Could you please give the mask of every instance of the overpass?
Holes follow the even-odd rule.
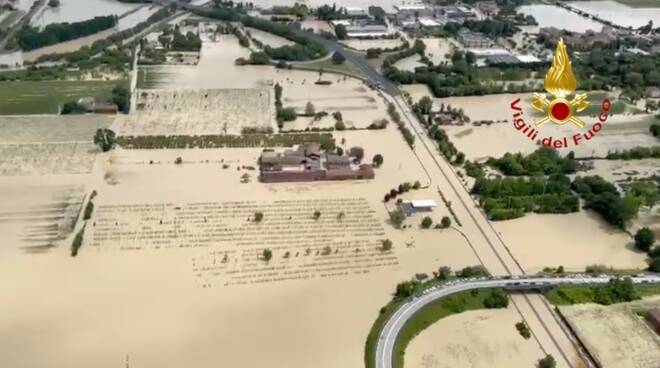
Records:
[[[407,321],[418,311],[433,302],[454,294],[475,289],[494,288],[503,288],[511,290],[537,290],[562,285],[591,285],[608,283],[614,276],[608,275],[593,276],[583,275],[575,275],[564,277],[527,277],[485,278],[467,279],[452,281],[427,289],[398,308],[385,324],[378,338],[375,359],[375,368],[392,368],[394,360],[394,349],[398,335]],[[631,277],[634,284],[660,284],[660,276],[656,275],[647,275],[649,276]]]

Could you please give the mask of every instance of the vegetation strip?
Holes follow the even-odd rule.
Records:
[[[335,141],[331,133],[301,133],[299,134],[276,134],[272,135],[266,134],[232,135],[202,135],[198,136],[178,135],[162,136],[164,135],[144,136],[120,136],[116,138],[116,143],[123,148],[128,149],[154,149],[165,148],[169,149],[182,148],[211,148],[244,147],[290,147],[310,142],[319,142],[323,150],[335,149]]]

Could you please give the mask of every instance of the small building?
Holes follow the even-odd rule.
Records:
[[[496,2],[491,0],[487,1],[480,1],[476,3],[476,7],[481,13],[487,17],[492,17],[498,14],[500,10],[500,9]]]
[[[458,39],[461,44],[466,48],[486,48],[490,47],[493,43],[489,38],[482,34],[477,32],[473,32],[469,30],[465,29],[461,29],[458,34]]]
[[[346,16],[353,19],[365,19],[370,18],[370,16],[367,11],[361,8],[357,7],[345,7],[346,12]]]
[[[409,201],[402,201],[399,206],[400,210],[404,213],[405,216],[411,216],[416,213],[427,212],[431,212],[437,205],[435,201],[431,200],[411,200]]]
[[[441,8],[443,15],[447,17],[449,21],[454,22],[462,23],[468,20],[473,20],[478,18],[476,13],[473,9],[466,5],[463,4],[459,5],[454,5]]]
[[[365,25],[351,25],[346,27],[347,35],[350,38],[363,38],[378,37],[382,37],[392,34],[386,25],[378,24],[367,24]]]
[[[660,98],[660,87],[652,86],[648,86],[650,87],[646,87],[645,91],[645,95],[647,98],[651,98],[655,99]]]
[[[438,19],[430,18],[419,18],[418,20],[422,28],[429,29],[434,29],[443,27],[445,24],[438,21]]]
[[[655,308],[650,310],[649,310],[647,315],[647,319],[652,328],[656,331],[656,333],[660,334],[660,308]]]
[[[423,4],[414,4],[410,5],[394,5],[394,9],[396,13],[396,21],[412,20],[416,19],[420,17],[434,17],[435,13],[435,9],[431,7],[427,6]]]

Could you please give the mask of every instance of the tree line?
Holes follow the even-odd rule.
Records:
[[[286,45],[275,48],[265,45],[264,52],[272,59],[288,61],[304,61],[319,58],[328,54],[325,46],[308,38],[286,25],[264,19],[253,17],[243,12],[239,9],[228,5],[224,3],[219,3],[215,8],[207,10],[192,10],[198,15],[229,22],[241,22],[245,27],[249,27],[257,29],[280,36],[296,43],[293,45]]]
[[[18,36],[18,44],[22,50],[27,51],[59,43],[75,39],[93,34],[113,27],[117,24],[117,17],[113,15],[108,16],[98,16],[91,19],[79,22],[69,23],[56,23],[47,25],[42,31],[35,27],[26,26],[19,31]]]

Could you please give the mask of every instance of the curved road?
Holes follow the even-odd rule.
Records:
[[[558,285],[575,284],[601,284],[609,282],[612,276],[577,276],[573,277],[560,277],[551,278],[547,277],[500,279],[490,279],[486,278],[462,280],[448,283],[425,290],[421,296],[417,296],[400,307],[390,318],[379,335],[376,352],[376,368],[393,368],[394,348],[399,333],[407,321],[418,311],[425,306],[437,300],[456,293],[473,289],[494,288],[507,288],[517,290],[529,290]],[[632,277],[633,282],[637,284],[648,283],[660,283],[660,276],[654,275],[639,277]]]

